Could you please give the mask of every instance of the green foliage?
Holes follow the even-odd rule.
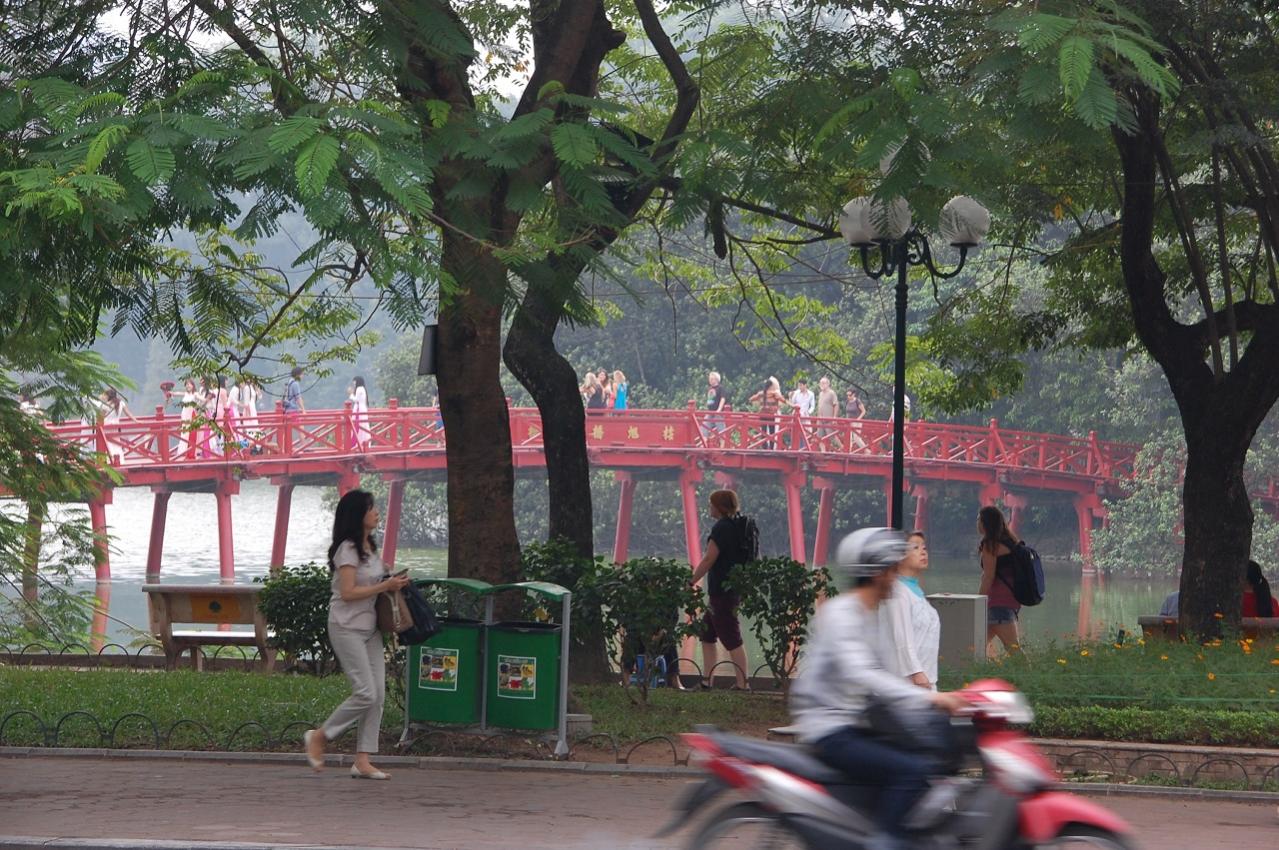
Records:
[[[623,656],[634,657],[641,643],[649,658],[659,657],[686,636],[698,634],[702,605],[701,593],[690,583],[689,565],[675,560],[647,557],[628,560],[602,577],[599,583],[599,595],[604,607],[604,634],[621,648]],[[640,704],[646,703],[648,698],[648,677],[640,677]]]
[[[733,567],[726,585],[738,594],[741,600],[739,614],[748,621],[764,656],[764,660],[784,691],[788,691],[801,649],[806,640],[808,626],[818,600],[838,594],[827,569],[823,567],[812,569],[789,558],[766,558]]]
[[[254,579],[263,585],[259,603],[268,624],[274,633],[271,643],[291,659],[309,661],[315,671],[322,674],[336,661],[328,636],[327,622],[332,591],[331,576],[325,566],[312,562],[301,566],[285,567],[265,578]]]
[[[1133,706],[1129,707],[1035,705],[1036,718],[1027,731],[1038,737],[1195,745],[1249,747],[1272,747],[1279,736],[1279,711],[1241,711],[1178,707],[1154,709]]]

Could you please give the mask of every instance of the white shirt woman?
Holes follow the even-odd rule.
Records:
[[[371,438],[369,426],[367,391],[362,377],[356,376],[347,400],[351,402],[352,436],[352,447],[362,451],[367,448]]]
[[[923,533],[915,532],[908,537],[909,545],[907,557],[898,565],[898,577],[892,597],[880,606],[881,638],[888,649],[885,664],[887,669],[927,689],[937,690],[940,620],[938,613],[927,600],[919,583],[919,577],[929,564]]]

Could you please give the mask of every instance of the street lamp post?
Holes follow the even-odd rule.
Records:
[[[906,314],[908,299],[908,274],[910,266],[924,266],[936,277],[947,279],[961,273],[970,250],[976,248],[989,230],[990,218],[988,211],[974,200],[965,196],[957,196],[944,205],[939,224],[940,235],[961,253],[957,267],[944,273],[934,263],[927,236],[912,224],[909,207],[904,200],[884,202],[871,198],[856,198],[844,206],[839,223],[841,233],[848,244],[858,250],[863,271],[871,278],[878,280],[895,274],[895,334],[891,526],[897,529],[903,529]],[[872,266],[871,249],[878,249],[878,265]]]

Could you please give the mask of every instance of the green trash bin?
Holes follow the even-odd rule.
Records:
[[[408,678],[409,692],[408,709],[409,721],[426,723],[474,724],[479,722],[482,679],[482,651],[483,623],[478,620],[443,617],[440,621],[441,629],[424,644],[410,647]]]
[[[560,678],[563,674],[561,652],[561,627],[556,624],[529,622],[501,622],[489,627],[488,634],[486,724],[493,727],[534,730],[556,730],[559,724]]]

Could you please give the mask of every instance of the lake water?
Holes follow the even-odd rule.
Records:
[[[1023,634],[1029,642],[1072,639],[1081,632],[1090,637],[1111,636],[1120,628],[1137,631],[1137,616],[1157,612],[1165,595],[1176,587],[1171,579],[1117,579],[1083,574],[1077,563],[1051,559],[1045,563],[1048,591],[1044,604],[1022,612]],[[112,576],[106,608],[105,634],[99,638],[127,645],[147,628],[146,600],[140,588],[144,580],[152,503],[151,492],[141,488],[118,488],[106,512],[112,540],[110,561]],[[218,583],[219,573],[215,503],[212,494],[174,493],[169,502],[161,580],[169,582]],[[274,525],[276,489],[266,481],[245,481],[233,503],[236,583],[248,583],[267,573]],[[321,487],[299,487],[294,490],[286,561],[291,564],[324,560],[331,532],[331,513],[323,507]],[[976,560],[935,557],[923,583],[928,592],[974,593],[979,579]],[[401,548],[397,556],[397,566],[410,568],[417,577],[443,576],[447,570],[444,550]],[[77,578],[76,588],[92,591],[96,588],[92,574]]]

